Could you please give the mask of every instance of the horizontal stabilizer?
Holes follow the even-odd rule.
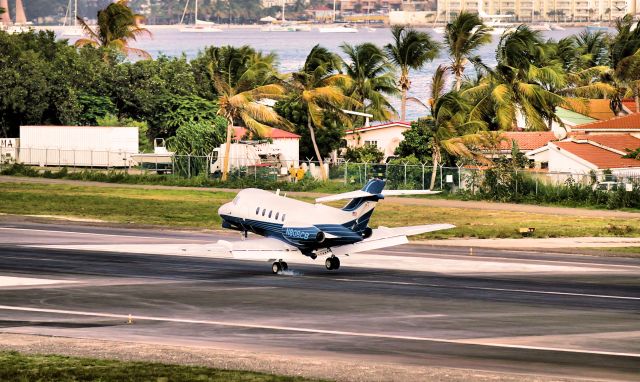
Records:
[[[441,191],[421,190],[382,190],[380,194],[372,193],[366,191],[360,190],[344,193],[343,193],[317,198],[315,202],[320,203],[335,201],[340,200],[360,198],[383,195],[381,196],[418,195],[426,195],[437,194]]]

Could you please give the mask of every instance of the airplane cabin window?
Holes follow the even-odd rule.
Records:
[[[262,212],[262,216],[265,216],[266,210],[267,209],[263,209]]]
[[[282,216],[282,220],[284,223],[286,215],[287,214],[283,214]]]
[[[269,213],[268,217],[271,218],[272,216],[272,210],[270,210]]]
[[[276,220],[278,220],[279,214],[279,212],[276,212],[275,217]]]
[[[256,211],[256,215],[258,215],[260,210],[260,207],[257,207]]]

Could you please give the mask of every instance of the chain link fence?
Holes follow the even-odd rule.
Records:
[[[523,169],[511,171],[502,171],[486,168],[434,166],[429,163],[408,163],[400,160],[389,164],[340,162],[325,165],[325,173],[329,181],[346,184],[358,189],[373,177],[387,179],[387,189],[433,189],[453,192],[464,191],[472,194],[481,193],[493,195],[497,199],[519,195],[538,194],[546,187],[578,185],[606,191],[621,188],[631,191],[637,188],[640,181],[640,171],[614,172],[605,171],[586,173],[550,172],[546,171]],[[35,169],[54,171],[65,168],[69,171],[125,171],[131,174],[155,174],[180,178],[204,177],[217,178],[222,164],[222,159],[209,156],[140,154],[134,153],[85,150],[64,150],[49,148],[0,148],[0,170],[15,163],[31,166]],[[322,172],[317,162],[306,160],[289,161],[277,159],[263,160],[248,160],[244,158],[230,158],[229,178],[278,181],[298,181],[304,178],[322,179]]]

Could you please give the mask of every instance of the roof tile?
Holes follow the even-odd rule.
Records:
[[[572,130],[579,130],[602,129],[631,129],[640,130],[640,113],[637,113],[628,115],[616,117],[608,120],[595,122],[579,125],[572,127]]]
[[[301,136],[287,131],[276,128],[271,128],[270,131],[264,138],[281,139],[297,139]],[[243,138],[247,132],[246,128],[242,127],[237,127],[237,125],[234,129],[234,139],[239,140]]]
[[[563,141],[561,142],[555,142],[554,145],[561,149],[577,156],[588,162],[592,163],[600,169],[627,168],[640,168],[640,160],[638,160],[627,158],[622,158],[622,155],[613,152],[586,142],[582,143],[570,141]]]
[[[502,142],[500,149],[503,150],[510,150],[512,146],[512,140],[516,141],[520,150],[534,150],[544,146],[549,142],[557,139],[553,132],[547,131],[535,132],[506,132],[502,134],[508,139]]]

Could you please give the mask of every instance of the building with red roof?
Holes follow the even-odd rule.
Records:
[[[571,133],[587,134],[608,133],[613,133],[617,132],[622,133],[640,133],[640,112],[628,115],[620,116],[606,120],[597,121],[589,123],[578,125],[571,127]]]
[[[534,160],[539,167],[548,168],[548,172],[588,174],[592,172],[600,173],[604,170],[611,170],[614,175],[640,175],[640,160],[629,158],[624,158],[628,151],[640,148],[640,138],[630,134],[611,134],[609,135],[600,135],[576,137],[571,137],[565,140],[554,142],[550,142],[545,146],[526,154],[529,158]]]

